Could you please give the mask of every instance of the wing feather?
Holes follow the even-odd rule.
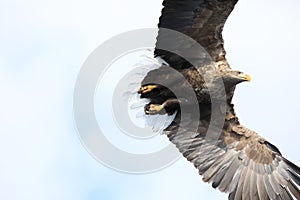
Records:
[[[247,168],[247,172],[244,178],[243,185],[243,189],[242,193],[243,199],[251,200],[250,199],[250,189],[249,185],[252,174],[252,169],[248,167]]]
[[[264,186],[263,177],[263,175],[257,175],[257,185],[259,198],[263,200],[266,200],[270,199],[268,196],[267,192]]]
[[[216,173],[219,172],[221,167],[228,167],[229,165],[229,163],[231,163],[234,157],[230,154],[228,153],[224,155],[221,155],[223,156],[216,160],[215,159],[213,166],[212,164],[211,168],[206,171],[203,175],[203,179],[205,182],[209,182],[214,178]]]
[[[259,200],[258,190],[257,186],[256,182],[257,184],[257,176],[255,171],[253,171],[251,176],[250,181],[249,183],[250,187],[251,200]]]
[[[300,186],[297,187],[292,181],[289,181],[288,186],[289,190],[290,190],[292,195],[297,199],[300,199],[300,191],[298,187]]]
[[[221,183],[221,182],[224,178],[226,174],[226,173],[233,162],[231,161],[236,158],[234,157],[232,157],[229,161],[224,164],[223,165],[219,171],[217,173],[213,181],[212,187],[213,186],[215,188],[219,187]]]
[[[224,192],[228,192],[231,185],[234,187],[235,187],[234,179],[234,175],[238,173],[238,170],[240,166],[241,166],[238,158],[236,157],[235,157],[229,168],[224,176],[224,177],[221,182],[219,186],[220,191]]]
[[[229,0],[225,1],[213,0],[164,0],[163,3],[164,8],[163,8],[159,23],[158,25],[159,29],[155,51],[155,55],[162,58],[174,68],[180,69],[192,66],[186,60],[176,54],[165,50],[168,49],[180,49],[181,52],[190,52],[186,54],[188,59],[202,59],[199,53],[200,52],[190,51],[192,44],[184,40],[180,35],[172,37],[164,30],[170,29],[184,34],[196,41],[201,45],[215,62],[221,61],[225,61],[225,52],[223,43],[222,32],[225,23],[238,0]]]
[[[269,198],[272,199],[276,199],[276,195],[277,196],[271,185],[269,181],[268,175],[266,174],[263,175],[263,180],[264,186],[268,195]]]
[[[223,129],[220,137],[216,140],[211,139],[211,137],[206,137],[206,134],[196,132],[192,134],[188,129],[189,125],[186,121],[186,129],[179,129],[179,124],[174,123],[164,131],[169,137],[170,141],[174,143],[188,160],[193,163],[198,170],[200,175],[203,175],[203,181],[211,183],[213,187],[218,189],[223,192],[229,192],[229,199],[238,200],[264,200],[271,199],[277,200],[300,199],[299,181],[300,171],[298,167],[283,157],[278,150],[273,147],[272,148],[264,142],[264,139],[240,125],[231,132],[227,129]],[[183,122],[191,119],[181,119]],[[226,141],[233,141],[227,144]],[[179,114],[176,118],[181,118]],[[236,125],[231,124],[231,128]],[[180,120],[174,120],[179,122]]]
[[[235,190],[236,190],[235,194],[235,198],[233,199],[238,200],[242,199],[243,196],[242,195],[244,183],[244,178],[246,175],[248,168],[246,167],[244,167],[241,174],[240,179],[237,186]]]
[[[283,193],[281,195],[284,200],[293,200],[294,199],[288,190],[289,189],[285,186],[279,185],[282,187],[283,191]]]

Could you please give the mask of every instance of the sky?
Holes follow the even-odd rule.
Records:
[[[0,5],[0,137],[0,199],[48,200],[52,199],[77,200],[90,200],[111,199],[115,200],[156,199],[226,199],[226,195],[212,189],[208,184],[202,183],[201,178],[191,164],[184,159],[180,159],[165,169],[152,173],[137,175],[117,172],[100,163],[89,154],[81,143],[73,116],[73,95],[76,79],[85,60],[101,44],[117,34],[140,28],[156,28],[161,8],[161,1],[119,0],[106,1],[34,0],[17,0],[13,1],[1,0]],[[299,122],[300,104],[299,79],[300,75],[298,58],[300,50],[300,30],[298,20],[300,16],[300,2],[296,0],[281,1],[277,0],[240,0],[227,22],[224,31],[225,47],[227,51],[227,57],[232,67],[239,69],[251,75],[254,80],[250,83],[241,84],[237,89],[234,100],[238,116],[243,124],[257,132],[279,148],[285,157],[300,165],[300,159],[298,149],[300,134]],[[130,142],[124,141],[121,147],[138,153],[140,144],[132,147]],[[98,118],[112,118],[96,110]],[[165,136],[157,135],[154,141],[166,140]],[[116,130],[115,124],[111,123],[111,130]],[[115,84],[118,80],[111,79]]]

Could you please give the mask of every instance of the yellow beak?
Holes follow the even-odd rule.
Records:
[[[250,82],[252,79],[250,75],[246,74],[242,74],[241,77],[247,81]]]

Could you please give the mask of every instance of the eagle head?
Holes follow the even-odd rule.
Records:
[[[225,86],[233,87],[240,83],[247,81],[250,82],[251,80],[251,76],[240,71],[236,70],[231,70],[231,69],[222,72],[222,76]]]

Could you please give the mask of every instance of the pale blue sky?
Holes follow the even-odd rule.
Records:
[[[221,194],[202,182],[193,166],[183,159],[168,168],[153,174],[141,175],[133,175],[118,173],[101,165],[88,154],[80,143],[73,120],[72,101],[75,80],[82,64],[89,54],[100,44],[114,35],[137,28],[156,27],[161,8],[161,1],[157,0],[148,1],[132,0],[95,1],[45,0],[6,1],[0,0],[0,90],[1,94],[0,105],[0,158],[0,199],[48,200],[52,199],[79,200],[114,199],[118,200],[153,199],[225,199],[225,195]],[[287,158],[300,165],[299,148],[300,129],[299,124],[300,101],[299,82],[300,73],[298,60],[300,49],[300,30],[298,21],[300,17],[300,2],[296,0],[251,0],[240,0],[225,27],[225,44],[228,54],[227,58],[233,67],[240,69],[252,75],[254,81],[239,86],[235,98],[237,112],[242,122],[259,133],[277,146]]]

